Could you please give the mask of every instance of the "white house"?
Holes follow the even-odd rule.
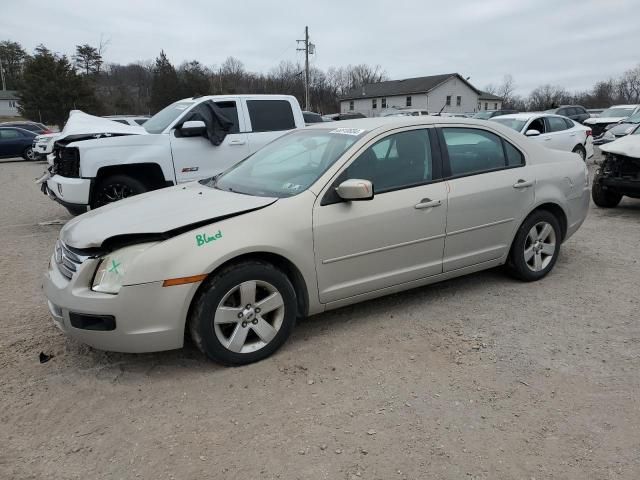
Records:
[[[502,98],[493,94],[487,92],[481,91],[481,92],[478,98],[478,111],[483,110],[497,110],[502,109]]]
[[[445,112],[450,113],[464,113],[475,112],[484,107],[484,100],[479,99],[485,95],[490,95],[477,89],[458,73],[445,74],[399,80],[395,80],[369,84],[353,89],[340,99],[340,113],[359,112],[368,117],[374,117],[393,109],[409,108],[418,109],[424,109],[431,113]],[[497,102],[497,108],[501,108],[501,101],[498,97],[492,96],[491,100],[487,99],[487,106],[492,106]]]
[[[20,115],[18,111],[18,101],[17,92],[12,90],[0,90],[0,117],[17,117]]]

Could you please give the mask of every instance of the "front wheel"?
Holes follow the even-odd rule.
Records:
[[[592,199],[597,206],[603,208],[612,208],[617,206],[620,202],[623,196],[623,195],[612,191],[608,189],[604,189],[601,184],[600,179],[601,178],[600,174],[596,174],[593,180],[592,189]]]
[[[191,337],[198,348],[213,361],[228,365],[243,365],[264,359],[277,350],[287,339],[295,324],[297,307],[295,289],[285,274],[271,264],[259,261],[246,261],[226,268],[215,274],[207,280],[193,305],[189,323]]]
[[[37,160],[37,154],[33,151],[32,147],[27,147],[23,152],[22,156],[25,160],[29,161],[33,161]]]
[[[91,204],[92,209],[136,195],[146,192],[149,190],[145,184],[139,180],[127,175],[120,174],[107,177],[98,182],[93,196],[93,200]]]
[[[540,210],[533,213],[523,222],[516,235],[512,245],[507,266],[511,274],[522,281],[536,281],[547,275],[555,265],[559,252],[561,240],[561,231],[559,222],[553,214],[544,210]]]

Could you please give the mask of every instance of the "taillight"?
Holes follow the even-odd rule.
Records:
[[[592,131],[591,129],[587,129],[586,132],[586,137],[589,138],[587,137],[592,136]]]
[[[41,134],[49,134],[54,133],[54,132],[48,129],[44,129],[46,130],[43,130]]]

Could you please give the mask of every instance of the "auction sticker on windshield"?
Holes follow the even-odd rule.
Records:
[[[361,134],[366,131],[364,129],[350,128],[337,128],[333,130],[328,133],[335,134],[341,134],[348,135],[357,136]]]

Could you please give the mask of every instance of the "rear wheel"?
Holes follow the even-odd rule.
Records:
[[[523,223],[517,233],[512,245],[507,266],[511,274],[522,281],[536,281],[547,275],[555,265],[559,252],[561,240],[561,231],[559,222],[553,214],[545,210],[539,210],[532,213]]]
[[[129,197],[143,193],[149,190],[147,186],[139,180],[127,175],[119,174],[106,177],[98,182],[93,196],[93,200],[91,204],[91,208],[96,208]]]
[[[581,145],[577,145],[573,150],[573,152],[579,154],[582,159],[582,160],[586,162],[586,150]]]
[[[23,158],[28,161],[33,161],[37,160],[37,154],[33,151],[32,147],[28,147],[23,151],[22,156]]]
[[[241,365],[251,363],[267,357],[277,350],[287,339],[295,324],[297,307],[295,290],[286,275],[271,264],[258,261],[247,261],[227,267],[209,278],[194,302],[190,318],[189,327],[192,339],[199,349],[212,360],[227,365]]]
[[[596,205],[602,208],[612,208],[617,206],[620,202],[623,196],[624,195],[612,191],[609,189],[604,189],[600,181],[600,174],[596,174],[593,180],[592,189],[592,199]]]

